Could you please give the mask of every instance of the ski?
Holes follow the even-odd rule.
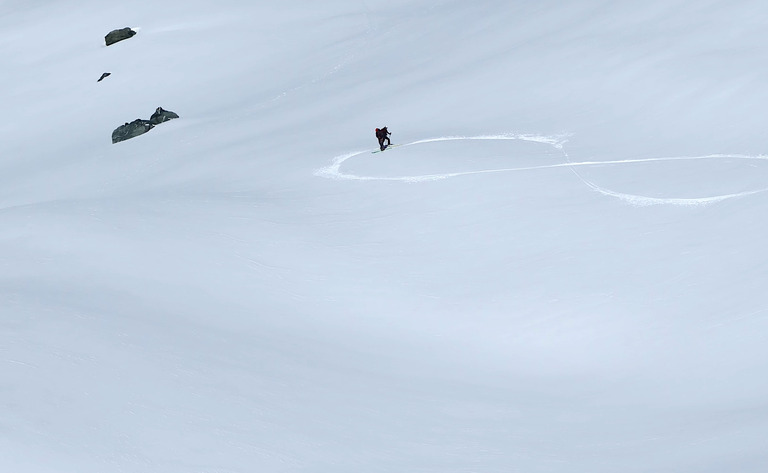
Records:
[[[376,150],[372,151],[372,154],[379,153],[387,150],[390,148],[401,146],[400,144],[390,144],[392,145],[388,145],[384,150]]]

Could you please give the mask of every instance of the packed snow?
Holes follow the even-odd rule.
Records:
[[[0,5],[0,282],[0,471],[73,473],[428,472],[585,472],[764,472],[768,463],[768,231],[768,134],[764,133],[768,96],[768,5],[757,0],[525,1],[396,0],[382,3],[343,0],[106,2],[93,0],[4,0]],[[109,134],[121,124],[149,116],[159,105],[180,115],[143,135],[112,145]],[[103,36],[128,25],[138,34],[107,48]],[[388,126],[395,146],[379,154],[374,128]]]

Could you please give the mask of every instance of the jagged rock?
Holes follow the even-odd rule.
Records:
[[[152,129],[155,126],[147,120],[138,119],[123,125],[115,129],[112,134],[112,142],[113,144],[118,142],[127,140],[145,133]]]
[[[171,111],[165,110],[161,108],[163,107],[158,107],[155,111],[150,118],[149,122],[156,125],[161,123],[172,119],[179,118],[179,115]]]
[[[125,26],[125,28],[113,30],[105,36],[105,41],[107,46],[126,39],[130,38],[137,33],[130,28]]]
[[[108,76],[112,74],[108,72],[106,72],[101,75],[101,77],[96,81],[99,82]]]
[[[113,131],[112,136],[112,142],[115,143],[135,137],[145,133],[150,130],[156,125],[172,119],[179,118],[179,115],[171,111],[165,110],[161,107],[158,107],[149,120],[137,119],[130,123],[126,123]]]

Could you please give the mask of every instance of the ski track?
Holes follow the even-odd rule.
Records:
[[[567,135],[555,136],[500,134],[502,135],[450,136],[430,138],[398,145],[404,147],[434,142],[466,140],[516,140],[541,143],[551,146],[563,153],[566,163],[537,166],[492,169],[447,173],[407,176],[386,177],[366,176],[344,173],[341,169],[342,164],[352,158],[369,152],[370,150],[355,151],[333,158],[331,164],[315,171],[316,176],[339,180],[378,181],[395,181],[413,183],[435,181],[462,176],[508,172],[516,172],[562,168],[569,168],[578,179],[590,189],[605,196],[618,199],[634,206],[640,207],[656,205],[669,205],[695,207],[709,205],[731,199],[768,192],[768,188],[737,193],[695,198],[660,198],[622,193],[605,188],[579,174],[577,168],[581,167],[659,162],[732,159],[751,160],[768,160],[768,156],[762,155],[716,154],[700,156],[686,156],[628,159],[622,160],[572,162],[564,147]]]

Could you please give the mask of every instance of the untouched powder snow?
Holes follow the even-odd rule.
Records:
[[[7,0],[0,3],[0,248],[0,472],[106,472],[568,472],[763,472],[768,464],[768,226],[768,139],[764,129],[768,98],[768,8],[760,1],[509,1],[397,0],[383,4],[342,0],[131,2]],[[149,117],[158,105],[181,116],[125,143],[111,144],[111,131],[125,122]],[[374,128],[388,126],[397,147],[377,154]],[[103,35],[127,25],[139,34],[106,48]]]

